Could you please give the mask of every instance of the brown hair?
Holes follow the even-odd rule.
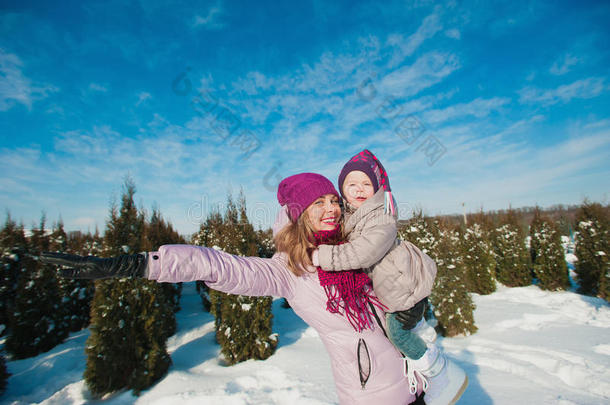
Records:
[[[296,276],[300,276],[307,272],[307,266],[312,266],[311,253],[316,247],[314,240],[315,231],[306,211],[301,214],[296,222],[291,221],[279,232],[275,235],[274,240],[277,252],[283,252],[287,254],[287,266]],[[340,238],[341,233],[339,233],[337,240],[328,244],[336,244]]]

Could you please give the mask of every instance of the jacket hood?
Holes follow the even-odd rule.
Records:
[[[273,236],[274,237],[286,226],[291,222],[290,218],[289,218],[287,205],[285,205],[280,207],[280,209],[277,214],[275,222],[272,228]]]

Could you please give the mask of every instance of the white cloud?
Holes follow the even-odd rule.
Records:
[[[268,90],[273,84],[273,80],[267,77],[263,74],[257,71],[253,71],[246,74],[246,76],[238,79],[232,84],[232,88],[236,91],[242,91],[249,95],[254,95],[258,94],[260,90],[264,91]]]
[[[549,70],[551,74],[556,75],[562,75],[568,73],[571,69],[574,66],[581,62],[581,59],[569,53],[567,53],[557,60],[553,64]]]
[[[460,67],[459,59],[452,54],[433,51],[425,54],[419,58],[411,65],[404,66],[390,73],[383,77],[378,87],[379,91],[384,94],[400,97],[406,97],[414,95],[423,90],[441,81],[447,76]]]
[[[518,92],[520,96],[520,102],[525,103],[540,103],[546,106],[559,103],[567,103],[573,99],[582,98],[586,99],[595,97],[608,90],[608,88],[605,84],[605,77],[592,77],[586,79],[578,80],[570,84],[560,86],[554,89],[548,89],[546,90],[533,87],[525,87]]]
[[[610,119],[604,119],[596,121],[587,124],[582,128],[589,129],[606,128],[610,128]]]
[[[90,83],[88,87],[89,90],[94,92],[98,92],[105,93],[109,90],[107,85],[105,85],[97,83]]]
[[[416,49],[427,39],[431,38],[439,31],[443,28],[442,24],[438,15],[436,14],[431,14],[425,18],[415,33],[411,34],[408,38],[404,39],[402,35],[398,34],[390,35],[388,38],[388,45],[394,48],[392,56],[388,64],[388,67],[393,68],[400,64],[407,57],[413,54]]]
[[[223,10],[220,4],[217,4],[210,7],[207,11],[206,16],[196,15],[192,24],[192,28],[204,28],[210,30],[220,29],[224,26],[223,22],[219,21],[220,17],[222,14]]]
[[[150,93],[146,92],[141,92],[137,94],[138,99],[135,105],[138,106],[143,103],[143,102],[152,98],[152,96]]]
[[[528,129],[534,124],[545,120],[545,116],[539,114],[528,118],[523,119],[513,123],[508,127],[503,130],[496,135],[499,139],[500,138],[510,135],[517,134],[521,134]]]
[[[461,39],[461,32],[457,29],[450,29],[445,31],[445,35],[450,38],[457,39]]]
[[[478,118],[486,117],[489,114],[510,102],[510,98],[495,97],[490,99],[486,99],[478,98],[468,103],[455,104],[443,109],[440,109],[427,111],[423,114],[422,119],[425,123],[438,123],[457,118],[472,116]]]
[[[311,170],[306,156],[299,156],[299,151],[319,151],[327,160],[332,153],[321,146],[328,140],[340,143],[354,140],[355,135],[364,133],[362,127],[381,123],[378,107],[388,97],[409,97],[439,82],[460,66],[457,58],[451,54],[432,52],[422,55],[409,66],[404,66],[388,73],[374,74],[377,62],[384,66],[382,55],[389,50],[389,46],[381,47],[375,36],[359,39],[358,46],[340,53],[325,52],[314,63],[303,65],[300,69],[275,76],[269,76],[257,71],[250,72],[234,81],[225,93],[221,87],[207,89],[240,120],[243,126],[257,133],[262,126],[262,149],[256,152],[257,158],[271,162],[278,159],[289,161],[292,169],[302,167],[306,170]],[[451,92],[400,102],[404,113],[424,110],[443,98],[449,97]],[[366,130],[366,136],[358,141],[363,145],[380,142],[382,134],[386,137],[392,133],[392,125],[384,123],[381,129]],[[358,94],[359,86],[368,77],[377,91],[373,100],[363,100]],[[208,125],[206,120],[194,119],[187,127],[197,124],[202,129]],[[391,135],[392,141],[402,147],[402,142],[396,135]],[[207,75],[206,86],[214,81]]]
[[[0,111],[7,111],[17,103],[23,104],[31,111],[33,102],[48,97],[49,93],[59,91],[57,87],[49,85],[43,85],[35,84],[23,74],[22,69],[23,63],[17,55],[6,52],[4,49],[0,48]]]

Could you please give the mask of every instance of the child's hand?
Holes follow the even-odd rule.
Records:
[[[408,310],[396,312],[396,318],[403,324],[402,328],[405,330],[410,330],[414,328],[417,324],[423,317],[425,310],[427,302],[427,298],[424,298]]]

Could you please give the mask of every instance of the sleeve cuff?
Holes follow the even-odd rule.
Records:
[[[158,280],[161,273],[161,262],[160,253],[157,251],[153,252],[148,252],[148,258],[145,277],[150,280]]]
[[[315,249],[312,254],[312,262],[315,267],[319,267],[320,266],[319,261],[319,250],[317,249]]]

